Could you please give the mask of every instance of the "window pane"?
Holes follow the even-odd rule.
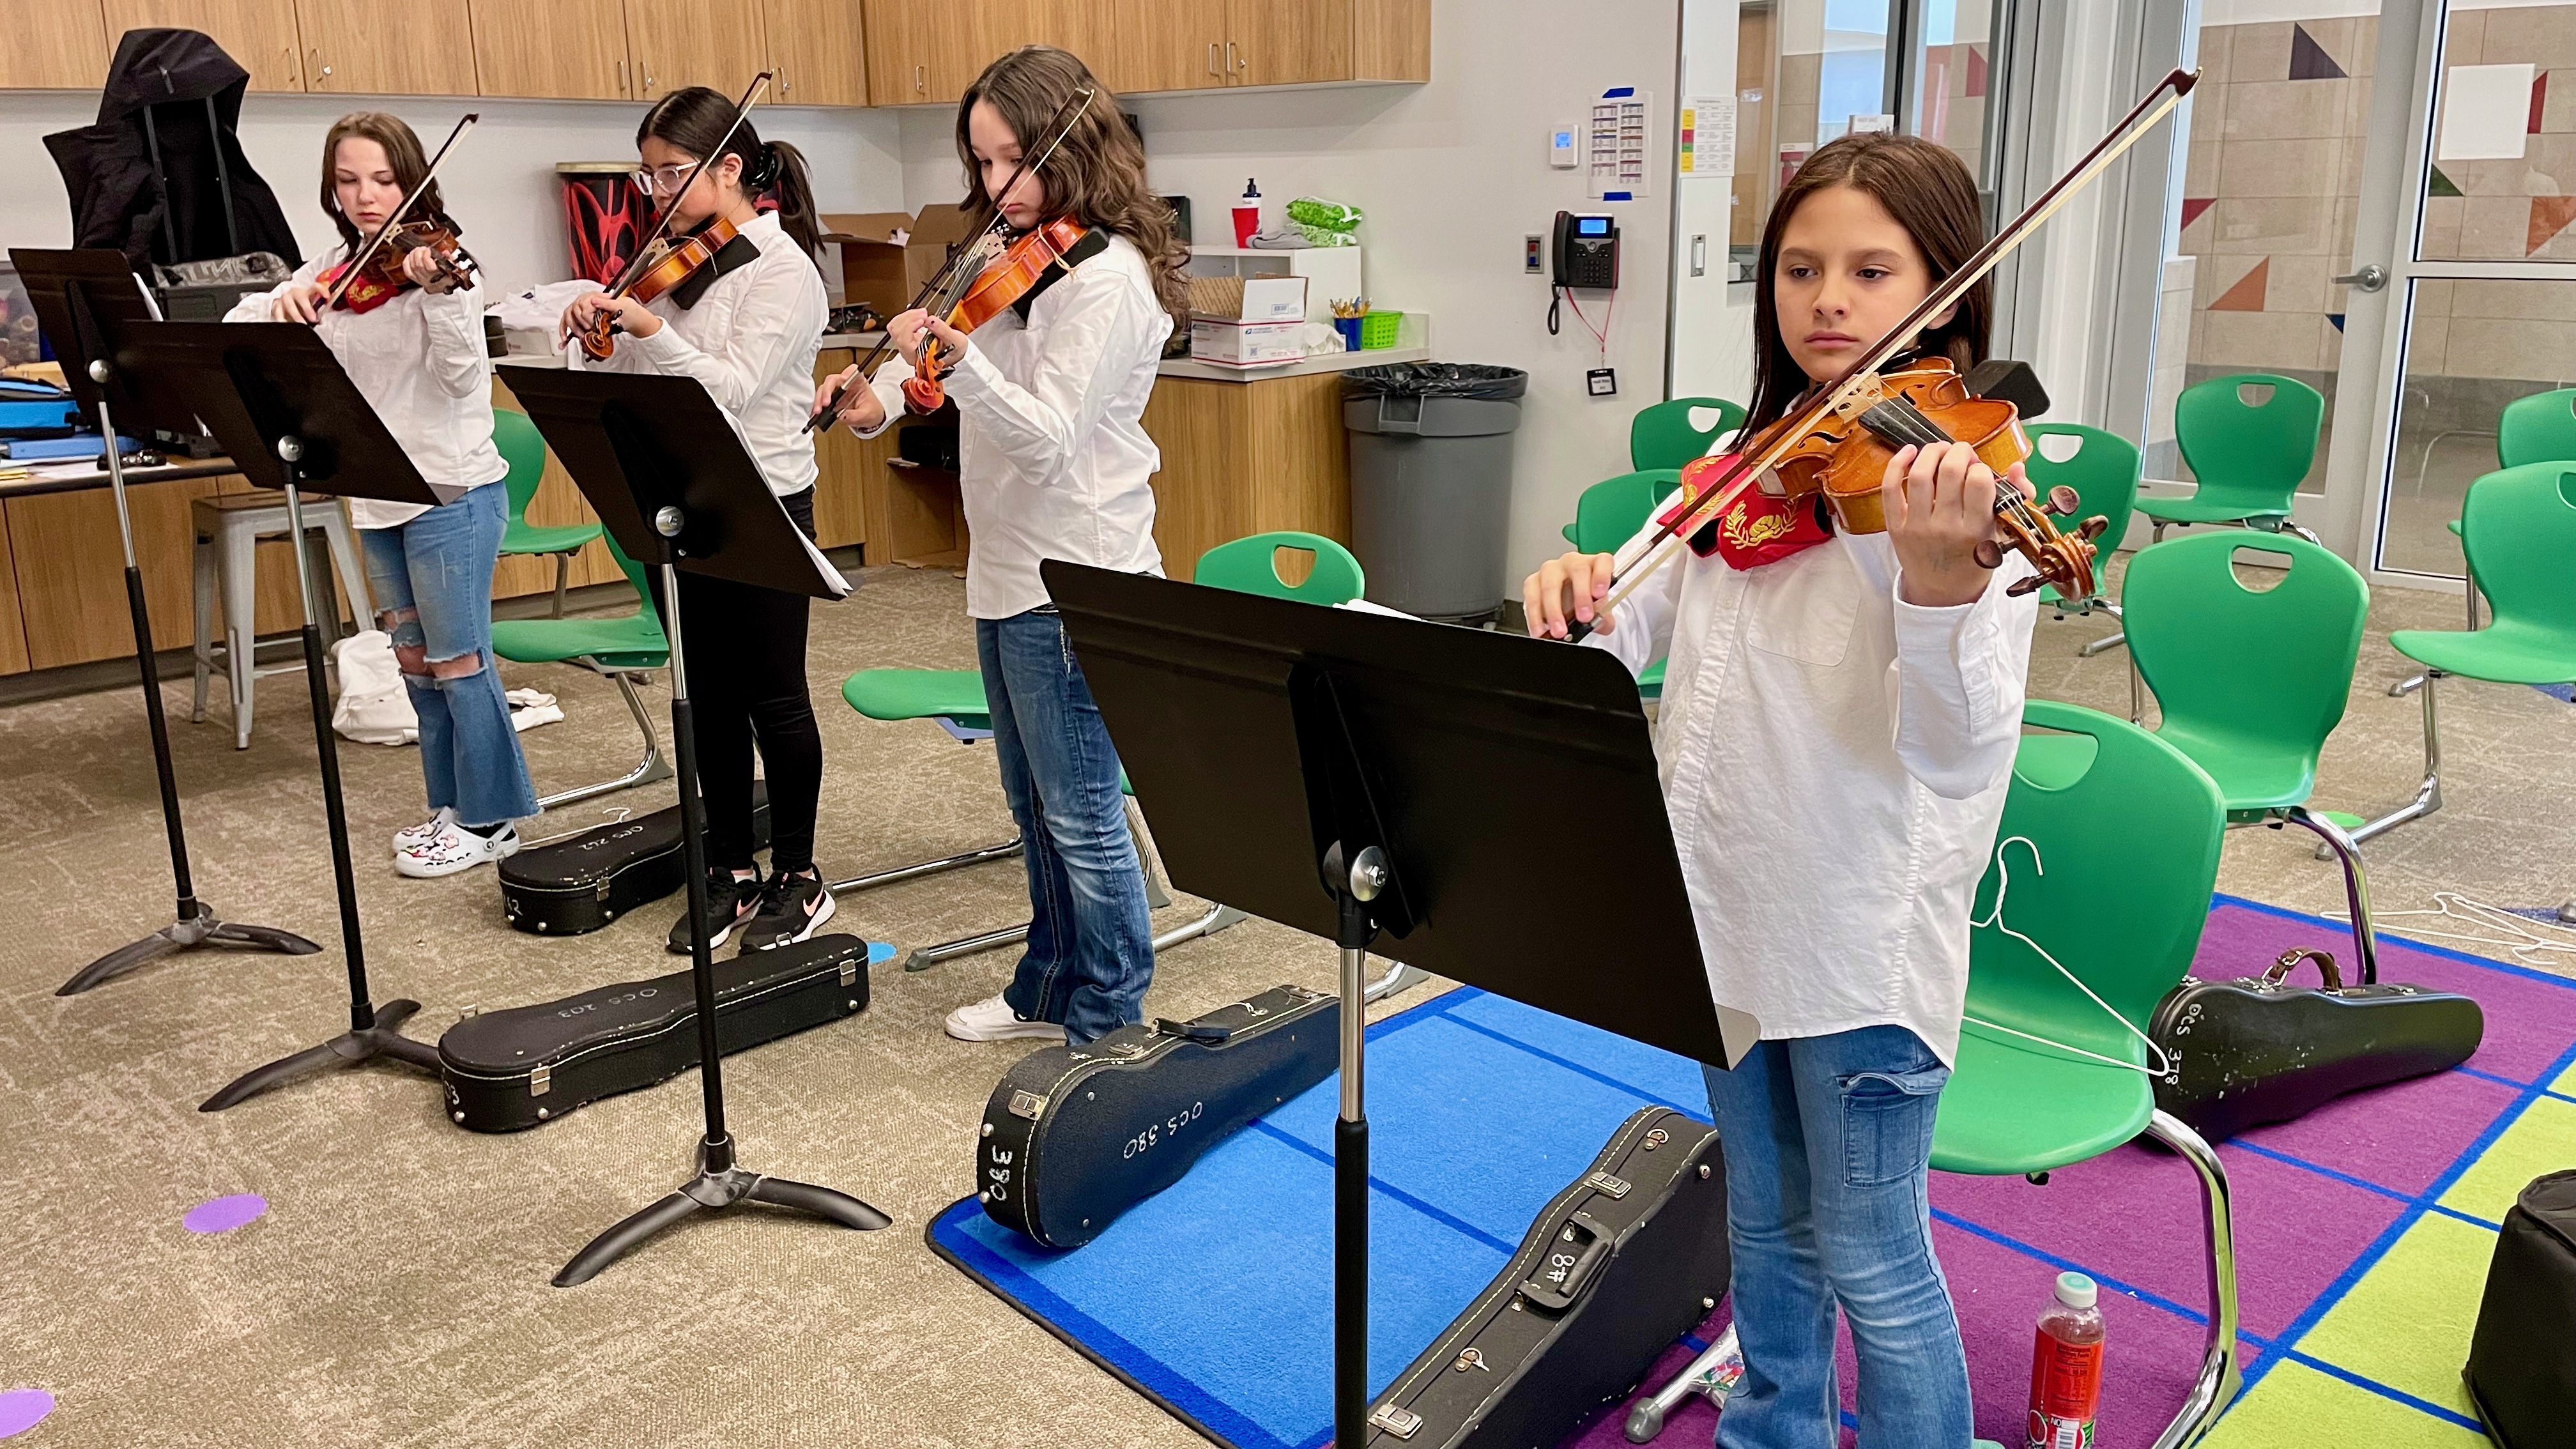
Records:
[[[2576,105],[2576,5],[2471,10],[2454,4],[2445,20],[2437,70],[2440,91],[2434,142],[2427,174],[2419,257],[2430,260],[2576,260]]]
[[[2399,418],[2383,522],[2380,567],[2456,577],[2465,569],[2459,539],[2448,530],[2473,479],[2499,467],[2499,423],[2506,405],[2520,398],[2576,384],[2576,280],[2418,279],[2412,286]],[[2551,436],[2522,440],[2517,450],[2553,452]]]
[[[1962,157],[1982,194],[1993,189],[1984,167],[1992,29],[1990,0],[1925,0],[1921,7],[1920,46],[1914,58],[1914,113],[1908,119],[1909,131],[1945,145]]]

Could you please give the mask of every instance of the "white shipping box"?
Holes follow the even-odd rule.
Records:
[[[1284,321],[1253,322],[1194,317],[1190,329],[1190,355],[1192,360],[1230,366],[1266,366],[1299,361],[1305,356],[1302,339],[1306,325],[1301,312]]]

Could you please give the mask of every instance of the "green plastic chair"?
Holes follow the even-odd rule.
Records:
[[[509,510],[500,551],[502,555],[554,555],[557,565],[553,617],[559,620],[564,614],[570,561],[593,539],[605,537],[599,522],[551,526],[529,525],[523,515],[541,483],[546,446],[541,433],[526,415],[511,409],[494,409],[494,442],[507,464],[506,489]]]
[[[2217,782],[2231,825],[2298,826],[2316,834],[2343,865],[2362,983],[2376,981],[2375,943],[2359,846],[2359,817],[2307,809],[2322,745],[2345,713],[2367,613],[2368,588],[2356,570],[2328,550],[2296,537],[2232,532],[2207,534],[2153,545],[2133,556],[2123,580],[2124,625],[2133,662],[2162,711],[2155,734],[2180,750]],[[2232,567],[2239,552],[2288,563],[2277,585],[2258,593],[2240,582]]]
[[[2500,470],[2537,463],[2576,460],[2576,389],[2559,389],[2523,397],[2507,405],[2500,416],[2496,442]],[[2467,628],[2474,631],[2480,627],[2478,601],[2481,590],[2473,567],[2467,570],[2464,582]],[[2422,685],[2426,676],[2416,675],[2391,688],[2390,695],[2399,697]],[[2456,518],[2445,525],[2456,536],[2462,535],[2462,521]]]
[[[2137,506],[2142,463],[2139,447],[2114,433],[2080,424],[2038,423],[2025,428],[2035,448],[2023,466],[2035,494],[2044,496],[2057,485],[2071,487],[2080,498],[2074,519],[2101,516],[2106,520],[2104,554],[2117,547]],[[2043,585],[2038,595],[2043,604],[2057,606],[2061,615],[2069,610],[2087,614],[2097,607],[2118,617],[2119,607],[2102,592],[2098,567],[2096,590],[2088,599],[2064,599],[2053,585]],[[2049,458],[2048,438],[2071,440],[2074,451],[2062,460]],[[2116,637],[2086,648],[2087,656],[2119,642]]]
[[[632,677],[667,665],[670,646],[652,597],[645,568],[625,556],[610,537],[609,550],[637,594],[637,609],[631,614],[609,618],[495,619],[492,625],[493,652],[516,663],[572,663],[614,680],[644,738],[645,752],[640,764],[620,778],[541,797],[540,808],[554,808],[670,777],[673,772],[659,752],[656,732]]]
[[[2448,674],[2497,683],[2537,685],[2576,682],[2576,514],[2576,461],[2545,461],[2505,469],[2479,477],[2466,493],[2462,539],[2473,575],[2491,604],[2492,622],[2475,630],[2402,630],[2389,636],[2393,648],[2425,667],[2421,692],[2426,771],[2414,801],[2354,831],[2355,840],[2365,840],[2399,824],[2434,812],[2441,804],[2436,680]],[[2576,921],[2576,902],[2560,914]]]
[[[1334,606],[1362,596],[1365,591],[1364,573],[1354,555],[1331,539],[1309,533],[1282,531],[1251,536],[1221,544],[1200,555],[1191,580],[1202,585],[1293,601]],[[1312,555],[1310,570],[1302,581],[1291,585],[1279,568],[1282,554]]]
[[[1741,427],[1747,415],[1744,406],[1718,397],[1681,397],[1651,405],[1637,412],[1632,421],[1630,446],[1632,468],[1639,470],[1678,469],[1704,454],[1717,437]],[[1703,428],[1692,423],[1693,410],[1712,409],[1719,415],[1715,425]]]
[[[2157,541],[2168,524],[2227,523],[2306,534],[2289,520],[2294,492],[2311,467],[2322,427],[2323,399],[2315,389],[2295,379],[2271,374],[2247,373],[2218,377],[2186,389],[2177,401],[2175,419],[2177,446],[2198,481],[2193,495],[2177,499],[2141,497],[2135,506],[2154,520]],[[2269,386],[2272,394],[2260,405],[2245,400],[2245,389]]]
[[[1952,1076],[1941,1094],[1930,1161],[1935,1170],[1983,1176],[2035,1175],[2086,1161],[2146,1133],[2172,1147],[2196,1171],[2204,1200],[2212,1293],[2206,1353],[2192,1391],[2158,1443],[2190,1444],[2218,1417],[2242,1384],[2235,1356],[2238,1316],[2230,1190],[2225,1169],[2208,1143],[2182,1121],[2156,1109],[2143,1044],[2106,1007],[2140,1029],[2191,965],[2212,898],[2225,822],[2218,786],[2180,750],[2132,725],[2078,706],[2035,700],[2026,705],[2025,724],[2058,733],[2023,737],[1991,864],[1979,888],[1963,1029]],[[2037,942],[2102,1000],[2098,1004],[2012,931]]]
[[[1660,504],[1679,488],[1679,468],[1651,468],[1620,475],[1592,485],[1579,497],[1576,520],[1560,530],[1577,551],[1588,553],[1614,553],[1642,528]],[[1667,661],[1659,658],[1639,674],[1641,697],[1659,700]],[[1723,400],[1696,400],[1703,406]]]

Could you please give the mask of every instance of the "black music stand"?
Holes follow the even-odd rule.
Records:
[[[828,599],[845,595],[848,586],[825,564],[771,493],[731,422],[694,378],[531,368],[514,369],[510,387],[626,556],[660,570],[672,677],[672,713],[690,921],[703,923],[707,912],[704,809],[699,790],[678,575],[679,570]],[[829,1188],[752,1173],[739,1167],[725,1119],[711,947],[703,930],[693,930],[691,951],[705,1124],[693,1177],[678,1189],[608,1228],[583,1247],[552,1280],[556,1287],[578,1286],[657,1235],[699,1212],[725,1210],[747,1201],[792,1209],[865,1231],[887,1227],[892,1219],[856,1198]]]
[[[114,366],[113,346],[120,327],[153,318],[149,302],[123,257],[115,251],[12,249],[9,257],[25,282],[44,334],[53,343],[71,392],[94,416],[106,445],[107,467],[123,548],[126,588],[172,866],[176,900],[174,923],[94,960],[56,990],[59,996],[81,993],[171,952],[201,945],[302,955],[322,948],[300,935],[274,928],[224,922],[194,894],[148,610],[137,560],[115,417],[122,416],[138,437],[155,428],[185,435],[195,432],[195,418],[184,402],[148,379],[124,374]]]
[[[1411,1416],[1393,1405],[1369,1418],[1366,1337],[1368,1130],[1362,1094],[1366,953],[1383,932],[1382,954],[1697,1060],[1731,1065],[1758,1037],[1754,1018],[1713,1003],[1634,679],[1607,654],[1493,633],[1289,602],[1051,560],[1041,567],[1176,887],[1336,941],[1341,948],[1340,1111],[1335,1140],[1335,1444],[1359,1449],[1374,1428],[1401,1440]],[[1534,856],[1561,856],[1570,844],[1587,853],[1557,878],[1533,870]]]
[[[309,483],[327,484],[334,494],[432,506],[448,500],[423,479],[311,326],[290,323],[139,322],[124,328],[116,359],[119,370],[166,386],[200,418],[247,477],[286,496],[303,620],[303,655],[324,795],[350,992],[350,1030],[328,1041],[247,1072],[200,1104],[200,1111],[215,1112],[321,1066],[358,1064],[385,1055],[435,1076],[440,1068],[436,1046],[404,1037],[399,1028],[420,1006],[409,999],[371,1003],[321,634],[304,537],[301,490]]]

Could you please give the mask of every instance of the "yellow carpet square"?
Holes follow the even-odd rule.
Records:
[[[2572,1066],[2557,1079],[2550,1089],[2564,1095],[2576,1096],[2576,1066]]]
[[[2576,1104],[2545,1097],[2535,1098],[2527,1109],[2440,1199],[2443,1205],[2491,1222],[2500,1222],[2524,1186],[2541,1175],[2576,1167]]]
[[[2474,1411],[2460,1378],[2496,1237],[2492,1231],[2439,1214],[2427,1214],[2412,1226],[2310,1333],[2293,1346],[2301,1352],[2427,1401],[2473,1416]]]
[[[2282,1362],[2227,1411],[2202,1442],[2206,1449],[2279,1449],[2289,1445],[2318,1444],[2368,1445],[2373,1449],[2492,1449],[2485,1437],[2295,1362]]]

